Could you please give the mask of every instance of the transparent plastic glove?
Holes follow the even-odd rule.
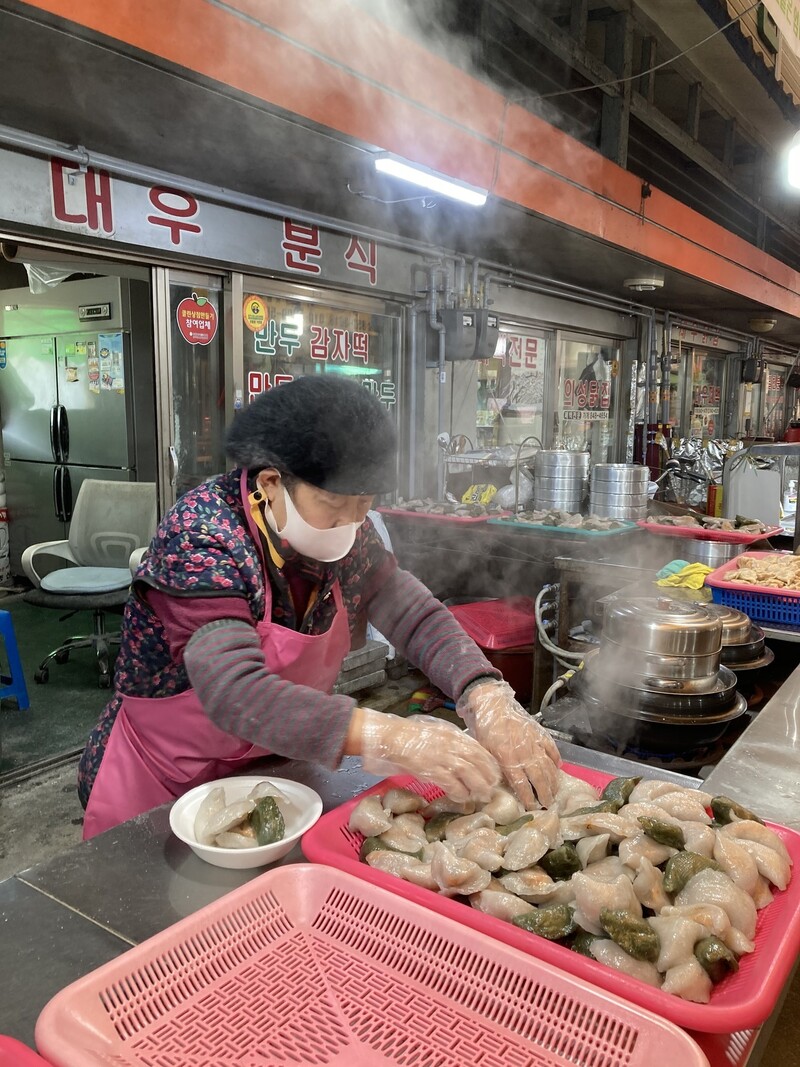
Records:
[[[480,803],[488,801],[493,790],[500,783],[500,770],[495,760],[478,742],[452,723],[427,716],[402,717],[362,707],[361,756],[363,768],[372,774],[391,774],[406,773],[439,786],[452,799],[459,802],[473,799]]]
[[[473,686],[458,701],[457,710],[467,724],[471,734],[495,757],[509,785],[527,810],[535,807],[534,789],[541,805],[547,807],[553,802],[558,786],[557,769],[561,761],[556,745],[547,732],[532,719],[517,702],[512,688],[508,683],[499,681]]]

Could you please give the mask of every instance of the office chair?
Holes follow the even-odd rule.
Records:
[[[48,682],[50,662],[65,663],[74,649],[93,648],[98,663],[100,688],[110,687],[109,653],[111,645],[119,645],[119,634],[107,634],[105,620],[106,610],[120,611],[128,597],[132,573],[131,558],[135,552],[139,558],[154,534],[157,522],[156,483],[87,479],[81,484],[71,521],[68,539],[35,544],[26,549],[22,557],[22,569],[35,587],[24,596],[25,601],[36,606],[68,611],[66,618],[80,610],[93,610],[94,626],[92,635],[70,637],[45,657],[34,675],[35,682]],[[44,556],[65,559],[70,565],[41,576],[36,569]]]

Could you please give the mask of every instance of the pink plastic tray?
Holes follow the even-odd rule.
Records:
[[[727,1034],[760,1025],[770,1013],[794,964],[800,940],[800,835],[784,827],[768,824],[781,836],[795,863],[795,875],[786,890],[775,894],[774,902],[759,913],[755,952],[741,958],[739,972],[723,980],[713,991],[710,1003],[704,1005],[688,1002],[613,970],[567,948],[520,929],[510,923],[482,914],[466,905],[371,868],[357,857],[363,837],[347,828],[350,812],[360,798],[355,798],[322,817],[302,838],[303,853],[311,860],[337,867],[425,906],[434,911],[498,939],[589,982],[606,989],[688,1029]],[[367,792],[383,793],[393,785],[404,786],[432,799],[442,790],[410,778],[388,779]],[[611,779],[609,775],[564,763],[564,770],[601,788]]]
[[[738,590],[748,593],[800,600],[800,590],[794,590],[783,588],[764,586],[730,580],[727,576],[738,572],[738,560],[749,558],[761,558],[787,556],[793,554],[788,552],[752,552],[742,554],[734,559],[725,563],[706,576],[705,584],[720,588],[729,588]]]
[[[0,1067],[47,1067],[47,1062],[25,1045],[10,1037],[0,1036]]]
[[[450,610],[466,633],[482,648],[497,651],[529,645],[533,642],[535,628],[534,601],[525,597],[510,598],[453,605]]]
[[[716,531],[699,527],[681,526],[667,526],[640,519],[636,524],[651,533],[658,535],[673,536],[681,538],[742,544],[747,545],[784,532],[782,527],[768,527],[763,534],[750,533],[739,531]]]
[[[86,1067],[88,1063],[156,1067],[286,1067],[291,1064],[440,1067],[649,1067],[658,1062],[685,1067],[709,1064],[696,1043],[672,1025],[509,947],[345,873],[321,866],[289,865],[264,874],[67,987],[44,1008],[36,1027],[36,1043],[57,1067]]]

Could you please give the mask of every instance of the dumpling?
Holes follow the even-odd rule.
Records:
[[[499,880],[503,889],[533,903],[571,903],[575,898],[575,890],[571,879],[566,881],[555,881],[541,868],[536,866],[517,872],[504,873]]]
[[[381,799],[378,795],[372,794],[362,799],[354,808],[349,817],[348,827],[351,831],[361,833],[366,837],[377,836],[389,830],[392,824],[392,817],[384,810]]]
[[[457,857],[443,842],[434,842],[432,850],[431,873],[441,891],[448,895],[463,895],[467,896],[487,888],[491,880],[491,875],[472,861]]]
[[[664,812],[676,818],[682,822],[687,821],[710,824],[712,820],[698,796],[687,790],[682,790],[663,794],[652,800],[654,804],[661,808]]]
[[[482,806],[481,811],[490,816],[496,824],[505,825],[513,822],[525,813],[525,808],[507,788],[499,786],[494,789],[488,803]]]
[[[586,872],[578,872],[572,876],[576,902],[575,921],[584,929],[591,933],[602,935],[604,931],[599,922],[600,911],[608,909],[629,911],[637,917],[641,917],[641,906],[633,890],[630,879],[623,874],[613,881],[599,881],[593,878]]]
[[[632,885],[635,894],[642,906],[657,913],[670,904],[669,898],[663,888],[663,873],[646,858],[642,857],[639,862]]]
[[[431,864],[423,862],[413,856],[379,849],[375,849],[366,855],[366,861],[369,866],[414,884],[430,890],[437,890],[439,886],[432,873]]]
[[[675,899],[675,904],[718,904],[726,911],[733,927],[741,932],[749,941],[755,936],[757,914],[755,905],[751,897],[732,882],[730,878],[722,872],[707,868],[695,875],[677,895]]]
[[[486,827],[477,830],[454,844],[456,855],[474,862],[484,869],[490,871],[496,871],[504,865],[503,854],[504,838],[493,829]]]
[[[478,829],[487,828],[494,829],[494,821],[482,811],[474,814],[462,816],[451,821],[447,824],[445,835],[447,840],[453,842],[469,835]]]
[[[557,807],[562,816],[567,815],[573,810],[598,803],[598,793],[590,784],[559,769],[558,773],[558,785],[555,799],[551,807]]]
[[[581,839],[576,842],[576,849],[582,868],[586,868],[591,864],[600,861],[606,857],[610,838],[608,834],[602,834]]]
[[[560,821],[560,830],[564,841],[576,841],[586,836],[608,834],[613,843],[617,843],[632,833],[634,828],[629,820],[618,814],[601,812],[562,817]]]
[[[224,787],[215,787],[205,796],[199,807],[195,817],[194,826],[194,835],[198,843],[209,845],[213,843],[213,836],[207,832],[207,827],[212,820],[216,821],[225,806],[226,800]]]
[[[792,865],[792,859],[783,841],[776,832],[765,826],[752,820],[743,820],[727,824],[719,830],[719,834],[732,837],[741,842],[754,842],[771,848],[778,852],[787,864]]]
[[[620,842],[618,850],[619,857],[622,863],[636,870],[641,859],[645,858],[656,866],[664,862],[677,853],[677,849],[659,843],[642,831],[631,837],[627,837]]]
[[[629,799],[634,803],[654,800],[669,793],[678,792],[688,793],[694,797],[705,807],[711,806],[712,794],[700,790],[688,789],[675,783],[658,779],[643,779],[634,788]]]
[[[611,940],[601,938],[590,943],[589,950],[594,958],[605,965],[655,987],[660,987],[662,979],[655,965],[646,961],[636,960]]]
[[[759,876],[759,871],[755,860],[745,848],[733,838],[721,835],[717,835],[715,843],[713,857],[723,871],[737,885],[752,897],[757,887]]]
[[[584,872],[590,877],[602,881],[614,881],[621,875],[625,875],[632,881],[635,876],[633,871],[622,863],[617,855],[609,855],[588,865]]]
[[[427,819],[432,818],[440,814],[451,813],[461,815],[472,814],[475,810],[475,801],[469,800],[462,802],[455,801],[446,795],[442,795],[429,803],[422,809],[421,814]]]
[[[666,992],[679,996],[683,999],[699,1003],[709,1003],[713,984],[710,977],[696,958],[692,956],[683,962],[667,971],[664,977],[662,989]]]
[[[759,875],[756,886],[753,893],[753,900],[757,910],[760,910],[770,904],[773,899],[773,895],[770,889],[767,879]]]
[[[507,836],[502,865],[509,871],[518,871],[536,864],[545,855],[549,847],[548,840],[542,832],[534,827],[527,824]]]
[[[472,907],[481,912],[490,916],[508,921],[517,916],[534,911],[534,906],[510,892],[494,891],[487,889],[470,896],[470,903]]]
[[[409,814],[394,817],[392,824],[388,830],[378,835],[384,843],[401,852],[413,853],[423,849],[427,842],[424,829],[424,821],[421,816]]]
[[[697,822],[689,821],[681,824],[681,828],[683,832],[686,850],[690,851],[707,858],[712,858],[717,837],[715,831],[710,826]]]
[[[703,925],[709,933],[723,941],[730,949],[740,955],[754,951],[754,943],[738,931],[734,931],[726,911],[718,905],[701,903],[693,905],[670,905],[663,908],[660,913],[662,917],[673,916],[681,916],[695,921]]]
[[[777,850],[757,841],[740,838],[726,837],[731,841],[735,841],[743,849],[748,852],[755,862],[759,874],[766,878],[779,890],[785,889],[791,877],[791,869],[789,861]]]
[[[694,945],[708,935],[706,928],[696,921],[680,916],[651,917],[648,921],[659,937],[660,951],[656,966],[659,971],[664,973],[693,957]]]
[[[383,806],[386,811],[392,814],[397,815],[418,811],[426,806],[425,798],[419,794],[409,790],[400,788],[390,788],[383,797]]]
[[[549,850],[558,848],[563,844],[563,840],[560,829],[560,821],[558,813],[555,809],[537,811],[528,824],[541,832],[545,837],[547,841]]]

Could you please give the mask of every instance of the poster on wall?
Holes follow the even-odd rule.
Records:
[[[100,375],[100,389],[107,391],[113,391],[124,395],[125,387],[123,349],[123,332],[119,332],[99,334],[98,340],[100,351],[99,355]]]
[[[218,327],[218,315],[215,307],[208,297],[201,296],[193,292],[190,297],[186,297],[180,301],[176,309],[176,320],[179,331],[185,340],[190,344],[209,345],[216,335]]]
[[[93,340],[87,342],[87,363],[88,385],[89,391],[98,396],[100,392],[100,367],[97,349],[97,343]]]

